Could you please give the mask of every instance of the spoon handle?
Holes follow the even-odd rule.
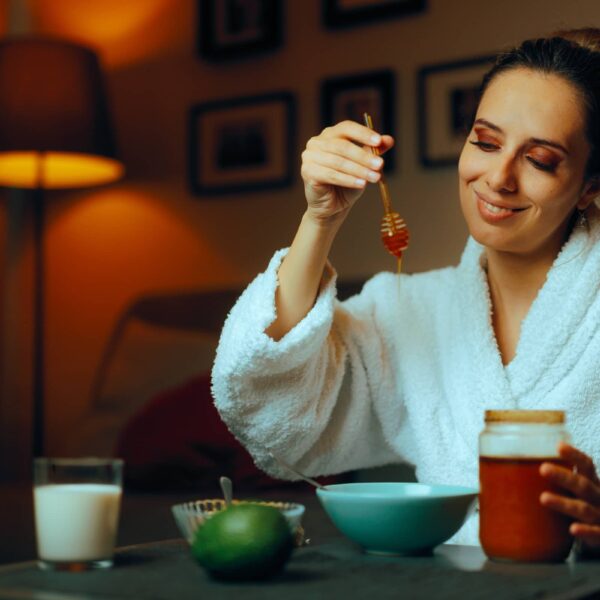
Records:
[[[226,506],[230,506],[232,502],[233,495],[232,488],[232,481],[228,477],[222,476],[219,480],[220,485],[225,501]]]
[[[296,475],[313,486],[319,489],[326,489],[326,486],[324,486],[315,480],[300,472],[269,450],[269,455],[282,467],[288,470]]]

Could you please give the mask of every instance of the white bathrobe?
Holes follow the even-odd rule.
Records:
[[[218,410],[233,433],[244,444],[260,467],[277,477],[290,478],[269,459],[267,447],[308,474],[321,475],[403,461],[414,465],[419,482],[478,487],[478,436],[482,429],[484,409],[565,409],[573,444],[600,462],[600,221],[594,212],[588,230],[576,228],[558,256],[521,327],[516,357],[504,367],[491,324],[491,305],[485,272],[483,248],[470,238],[458,266],[414,275],[379,274],[367,282],[360,294],[340,303],[335,298],[335,273],[328,267],[315,305],[305,318],[278,342],[263,333],[274,319],[277,270],[286,250],[276,252],[267,269],[250,284],[232,310],[224,326],[213,370],[213,393]],[[478,544],[477,519],[473,516],[451,541],[459,543]]]

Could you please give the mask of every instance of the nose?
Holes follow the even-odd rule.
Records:
[[[514,163],[512,157],[508,156],[501,156],[499,154],[489,167],[486,177],[486,183],[491,190],[497,192],[514,192],[517,188],[517,180]]]

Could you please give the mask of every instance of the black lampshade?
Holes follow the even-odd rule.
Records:
[[[75,44],[50,38],[21,37],[0,40],[0,185],[14,187],[70,188],[107,183],[122,177],[124,167],[117,159],[101,69],[96,54],[89,49]]]

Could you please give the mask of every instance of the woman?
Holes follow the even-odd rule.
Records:
[[[368,182],[380,180],[383,160],[372,155],[371,146],[386,152],[394,140],[353,122],[342,122],[309,141],[303,156],[302,173],[308,205],[291,248],[276,253],[267,270],[248,287],[226,321],[213,372],[213,393],[222,416],[262,468],[281,475],[269,459],[267,447],[310,474],[319,475],[401,461],[413,463],[419,481],[477,486],[477,436],[482,428],[484,409],[543,408],[567,410],[574,446],[561,444],[560,455],[573,469],[543,463],[541,474],[564,489],[564,494],[542,493],[541,503],[574,519],[570,532],[588,548],[600,547],[600,485],[592,458],[600,458],[600,217],[594,201],[599,192],[600,170],[600,30],[568,31],[546,39],[528,41],[501,56],[483,81],[481,102],[459,161],[460,202],[471,236],[458,266],[410,276],[382,273],[369,280],[360,294],[341,304],[335,300],[335,274],[326,259],[336,233]],[[470,519],[453,540],[457,542],[478,544],[477,519]]]

